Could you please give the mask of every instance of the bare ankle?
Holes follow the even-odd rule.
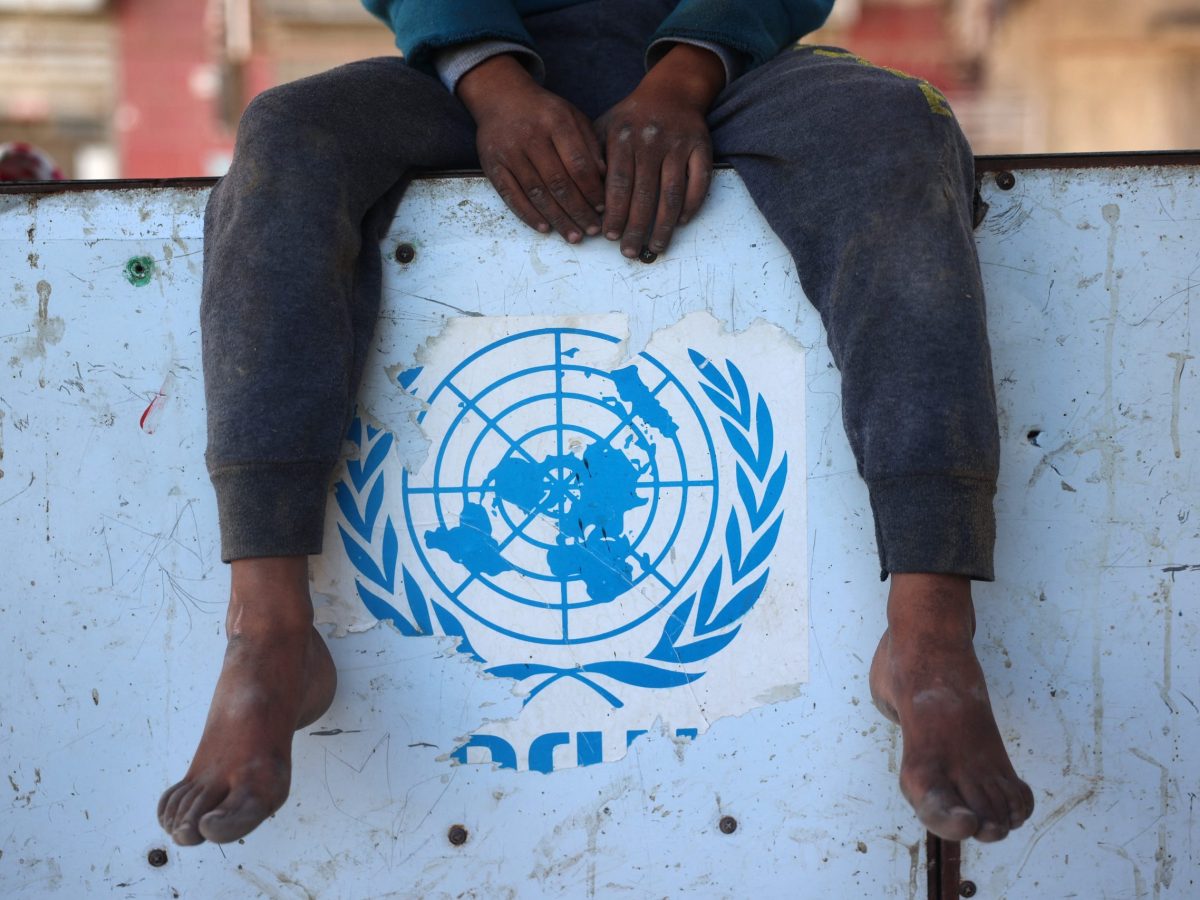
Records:
[[[965,576],[930,573],[893,573],[887,611],[889,633],[893,639],[906,640],[912,638],[931,640],[941,638],[970,641],[974,636],[975,618],[971,592],[971,580]]]
[[[227,620],[227,631],[230,635],[254,633],[267,630],[277,633],[290,632],[307,632],[313,624],[313,609],[308,583],[307,556],[251,558],[236,560],[231,564],[231,594]]]

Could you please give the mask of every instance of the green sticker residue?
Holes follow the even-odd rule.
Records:
[[[132,285],[139,287],[144,286],[150,282],[154,271],[154,259],[143,256],[130,259],[125,266],[125,276]]]
[[[944,94],[928,81],[891,67],[878,66],[863,58],[847,51],[833,50],[818,47],[814,48],[802,44],[796,46],[796,50],[807,50],[818,56],[833,58],[847,59],[861,65],[882,70],[902,79],[916,81],[932,113],[953,118],[953,113]]]

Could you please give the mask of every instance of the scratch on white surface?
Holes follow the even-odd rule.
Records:
[[[1158,828],[1154,887],[1155,896],[1158,897],[1162,889],[1170,887],[1173,879],[1175,858],[1170,852],[1167,819],[1170,813],[1170,790],[1171,780],[1169,768],[1139,748],[1131,748],[1130,753],[1159,770],[1159,799],[1160,805],[1159,814],[1151,825],[1157,824]]]
[[[1184,352],[1173,352],[1166,355],[1175,360],[1175,367],[1172,390],[1171,425],[1171,435],[1174,455],[1177,459],[1182,457],[1179,428],[1181,383],[1186,361],[1195,357]]]
[[[885,834],[883,838],[896,845],[897,850],[901,849],[907,853],[909,864],[909,874],[907,888],[907,900],[919,900],[919,889],[918,878],[920,867],[920,851],[921,841],[917,840],[911,844],[904,842],[898,834]]]
[[[1097,845],[1102,849],[1123,859],[1131,866],[1134,883],[1134,900],[1145,900],[1148,896],[1144,877],[1137,862],[1124,848],[1102,842]]]
[[[259,896],[264,896],[272,900],[289,900],[270,881],[256,874],[248,868],[238,865],[235,872],[260,892]]]
[[[31,472],[29,480],[25,487],[17,491],[2,501],[0,501],[0,507],[2,507],[13,501],[30,489],[36,480],[36,474]]]
[[[1173,648],[1174,610],[1173,592],[1174,578],[1160,582],[1159,590],[1163,600],[1163,647],[1162,651],[1163,667],[1163,674],[1160,686],[1160,695],[1167,709],[1173,714],[1179,713],[1171,699],[1173,680],[1173,666],[1172,662]]]
[[[1091,786],[1083,792],[1065,801],[1052,811],[1039,823],[1035,827],[1017,870],[1017,875],[1020,876],[1036,847],[1045,836],[1071,812],[1097,795],[1100,790],[1098,780],[1093,778]]]
[[[1101,457],[1101,472],[1106,488],[1106,519],[1111,522],[1115,520],[1117,500],[1117,461],[1120,450],[1114,436],[1117,431],[1117,401],[1114,392],[1115,339],[1120,307],[1120,282],[1124,272],[1116,269],[1116,253],[1121,213],[1120,205],[1109,203],[1102,206],[1102,215],[1110,230],[1106,248],[1105,287],[1110,299],[1109,311],[1105,329],[1103,362],[1104,394],[1103,434],[1097,435]],[[1092,713],[1093,748],[1096,783],[1101,785],[1104,773],[1104,678],[1102,662],[1104,631],[1101,607],[1097,604],[1092,607],[1092,639],[1091,668],[1093,700]],[[1098,562],[1100,567],[1109,564],[1113,529],[1106,528],[1102,530]]]

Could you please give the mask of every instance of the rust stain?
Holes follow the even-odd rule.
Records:
[[[37,309],[31,330],[33,333],[19,353],[10,360],[10,365],[17,365],[21,360],[45,356],[47,346],[57,344],[62,338],[65,331],[65,322],[61,317],[51,316],[49,310],[52,291],[52,285],[44,279],[37,282],[36,289],[38,300]]]

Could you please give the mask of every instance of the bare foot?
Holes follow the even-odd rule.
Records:
[[[881,639],[870,669],[870,685],[876,706],[901,728],[903,747],[900,788],[928,830],[944,839],[958,841],[973,837],[984,842],[1000,840],[1027,820],[1035,806],[1032,791],[1015,773],[992,713],[984,676],[973,649],[975,623],[968,579],[955,576],[893,574],[888,607],[889,627]]]
[[[228,646],[200,744],[184,779],[164,792],[157,808],[160,823],[178,845],[194,845],[206,840],[225,843],[243,837],[283,805],[289,793],[292,733],[318,719],[331,705],[337,677],[328,649],[313,626],[305,557],[235,560],[227,625]]]

